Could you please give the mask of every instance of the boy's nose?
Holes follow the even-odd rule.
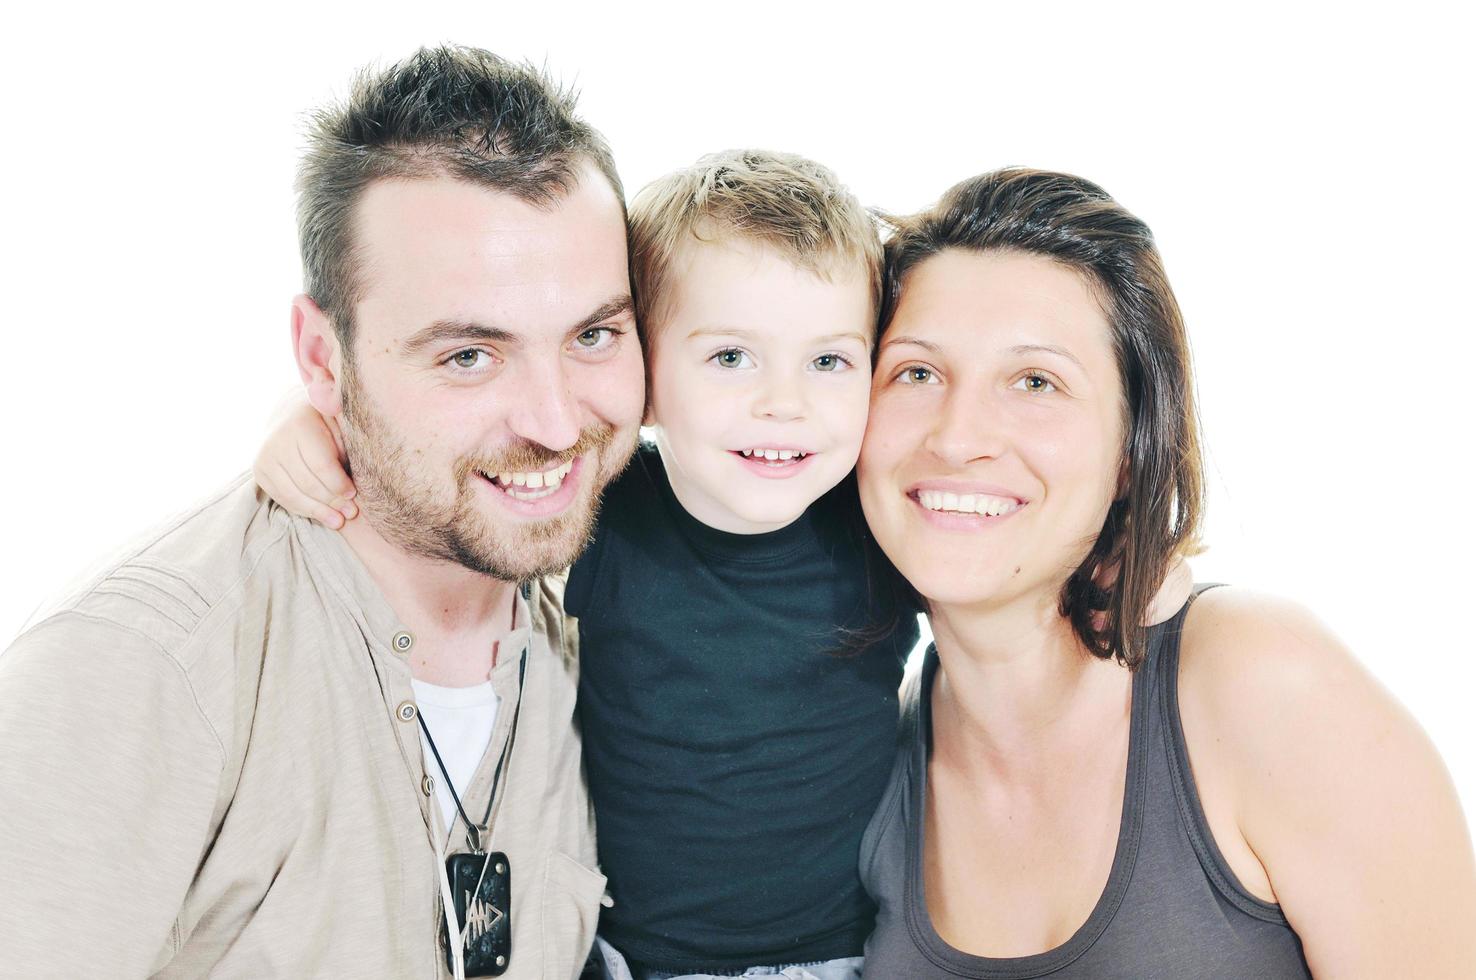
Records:
[[[754,402],[754,413],[757,417],[779,421],[793,421],[805,418],[806,404],[800,386],[780,377],[770,382],[761,389]]]

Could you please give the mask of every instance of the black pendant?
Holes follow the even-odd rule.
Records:
[[[454,854],[445,859],[456,921],[462,923],[464,934],[463,957],[466,977],[496,977],[506,972],[510,959],[510,865],[505,853],[494,852],[482,854]],[[450,936],[447,947],[448,970],[454,972],[450,942],[456,941]]]

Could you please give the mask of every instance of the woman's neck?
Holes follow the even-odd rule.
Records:
[[[1032,777],[1043,762],[1074,753],[1127,719],[1132,675],[1117,663],[1099,659],[1085,650],[1068,621],[1059,615],[1056,596],[1041,595],[990,607],[932,607],[929,615],[941,665],[933,687],[934,757],[948,765],[976,769],[984,766],[995,778]]]

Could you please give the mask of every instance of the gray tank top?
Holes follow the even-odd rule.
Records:
[[[936,649],[928,649],[916,697],[909,702],[900,753],[886,793],[862,840],[861,878],[878,906],[875,931],[866,945],[865,977],[881,980],[930,980],[934,978],[1196,978],[1310,978],[1300,941],[1277,906],[1260,900],[1241,888],[1211,836],[1191,774],[1180,721],[1177,686],[1179,641],[1187,604],[1172,620],[1149,631],[1147,660],[1133,678],[1129,748],[1123,809],[1114,860],[1105,889],[1084,924],[1064,944],[1040,954],[1006,958],[979,957],[953,949],[935,932],[923,897],[922,836],[927,760],[931,743],[930,692],[938,664]]]

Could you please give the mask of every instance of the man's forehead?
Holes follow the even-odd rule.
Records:
[[[545,202],[531,202],[508,192],[444,176],[423,178],[382,180],[371,184],[360,197],[355,210],[355,246],[375,252],[402,254],[408,252],[443,252],[449,255],[471,248],[490,256],[526,256],[577,248],[582,241],[617,238],[623,242],[625,233],[623,212],[613,190],[601,179],[583,179],[567,193]]]
[[[546,318],[556,323],[579,315],[628,285],[623,214],[614,192],[603,179],[587,180],[545,207],[508,194],[448,177],[380,182],[367,189],[357,208],[355,244],[360,267],[360,313],[391,312],[396,320],[446,317],[506,318],[532,326]]]

